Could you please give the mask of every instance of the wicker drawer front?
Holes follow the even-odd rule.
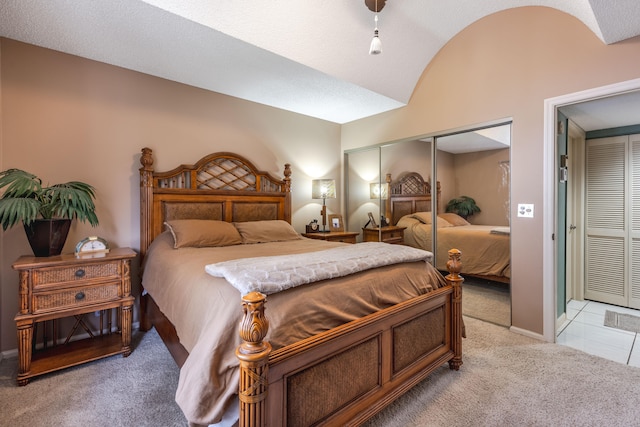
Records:
[[[32,313],[37,313],[49,311],[83,306],[117,299],[120,297],[119,293],[120,286],[119,282],[108,284],[90,287],[80,287],[72,289],[68,289],[52,292],[42,292],[33,294]]]
[[[66,282],[71,282],[99,278],[119,278],[120,275],[118,262],[107,262],[109,263],[90,264],[78,266],[58,268],[42,269],[34,271],[32,277],[34,289],[48,285]]]

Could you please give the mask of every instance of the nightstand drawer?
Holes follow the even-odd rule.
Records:
[[[330,239],[331,241],[335,241],[345,243],[355,244],[356,242],[356,236],[347,236],[343,237]]]
[[[98,278],[105,279],[112,278],[116,279],[120,277],[119,262],[115,261],[114,262],[95,264],[84,264],[80,266],[65,267],[59,268],[40,269],[33,272],[32,276],[33,286],[34,290],[40,288],[61,283],[70,282],[75,282],[83,280],[88,280]]]
[[[302,236],[309,238],[317,240],[323,240],[327,241],[347,243],[354,244],[356,243],[356,238],[359,233],[357,232],[350,232],[328,232],[310,233],[306,233]]]
[[[404,244],[404,231],[406,227],[390,226],[382,226],[384,227],[368,228],[363,228],[363,242],[382,242],[392,244]]]
[[[120,298],[120,282],[113,282],[115,283],[103,284],[94,286],[76,287],[72,289],[65,289],[54,291],[38,292],[33,294],[31,311],[33,314],[56,310],[61,310],[114,300]]]
[[[395,230],[385,234],[385,241],[389,242],[394,241],[403,240],[404,238],[404,231],[402,230]]]

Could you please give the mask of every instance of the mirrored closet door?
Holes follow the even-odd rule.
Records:
[[[437,248],[437,268],[442,269],[446,267],[447,248],[454,247],[461,250],[463,262],[463,274],[465,278],[463,314],[506,326],[511,326],[510,289],[511,263],[510,224],[510,162],[511,124],[495,126],[436,137],[437,179],[441,184],[441,198],[436,236]]]
[[[463,271],[468,291],[463,298],[463,312],[468,315],[506,326],[510,325],[510,197],[510,149],[511,125],[507,124],[440,136],[423,136],[345,152],[346,229],[359,233],[358,241],[381,241],[412,246],[431,251],[435,254],[434,266],[445,272],[448,250],[455,247],[463,251]],[[473,212],[463,211],[465,207]]]

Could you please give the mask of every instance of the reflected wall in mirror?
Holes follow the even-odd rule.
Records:
[[[371,212],[374,218],[379,218],[381,208],[380,199],[372,199],[370,196],[372,183],[380,184],[380,147],[374,147],[345,153],[345,196],[346,194],[345,222],[347,231],[356,232],[361,233],[362,229],[369,223],[370,219],[368,214]],[[359,235],[357,241],[362,241],[362,235]]]
[[[418,138],[390,143],[375,147],[356,150],[345,153],[346,185],[346,221],[348,230],[362,232],[360,239],[383,241],[391,243],[404,243],[402,233],[398,234],[395,230],[397,218],[393,219],[391,194],[387,176],[394,180],[416,171],[428,180],[432,174],[432,138]],[[373,227],[368,215],[372,211],[377,227]]]

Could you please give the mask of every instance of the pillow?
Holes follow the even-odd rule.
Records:
[[[432,212],[417,212],[413,214],[412,213],[411,217],[416,219],[423,223],[428,225],[432,223]],[[449,227],[452,226],[449,222],[442,218],[438,216],[437,221],[437,228]]]
[[[303,237],[297,233],[289,223],[283,220],[265,220],[261,221],[237,222],[233,224],[236,228],[241,236],[243,244],[263,243],[293,240],[299,240]]]
[[[187,219],[189,220],[173,220],[164,223],[173,236],[174,240],[174,248],[189,247],[220,247],[224,246],[237,245],[242,243],[242,239],[236,228],[230,223],[223,221],[213,220],[209,220]]]
[[[439,217],[444,219],[448,222],[453,226],[457,226],[470,225],[470,223],[463,218],[458,215],[454,213],[444,213],[438,215]]]

